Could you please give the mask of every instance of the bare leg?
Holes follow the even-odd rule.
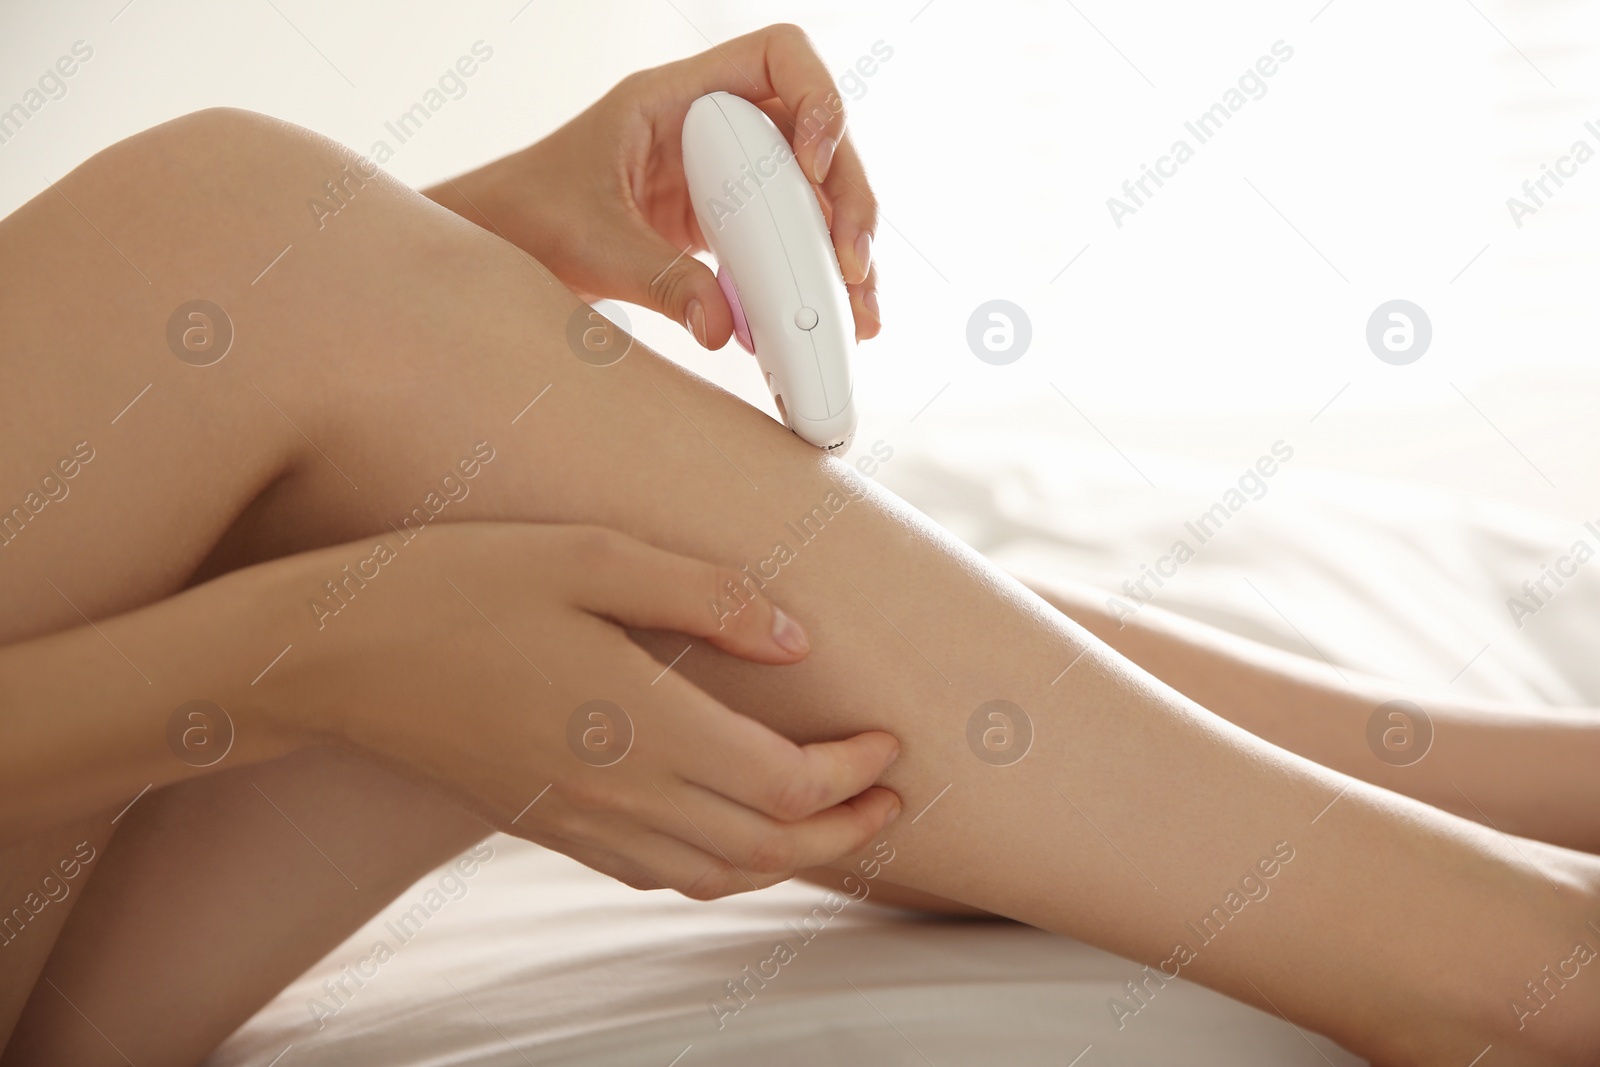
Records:
[[[1591,852],[1600,852],[1600,710],[1588,708],[1526,708],[1472,699],[1443,700],[1435,693],[1345,671],[1343,679],[1323,665],[1152,607],[1121,625],[1106,608],[1103,596],[1088,588],[1057,585],[1040,591],[1049,601],[1124,656],[1203,706],[1270,742],[1349,775],[1514,834]],[[1383,728],[1368,734],[1375,714]],[[1386,707],[1395,701],[1409,701],[1414,707]]]
[[[1345,670],[1336,674],[1325,664],[1244,638],[1150,605],[1132,619],[1119,619],[1094,587],[1056,581],[1029,587],[1124,657],[1208,709],[1276,745],[1338,771],[1511,834],[1594,853],[1600,852],[1600,782],[1593,770],[1600,765],[1600,709],[1520,706],[1459,697],[1443,700],[1437,693]],[[879,888],[880,901],[956,914],[983,914],[965,906],[890,885]],[[824,885],[838,886],[841,873],[818,869],[807,874]]]
[[[1573,984],[1520,1033],[1509,1005],[1550,961],[1567,957],[1600,903],[1595,858],[1519,841],[1322,768],[1222,721],[1136,668],[950,538],[793,439],[765,417],[642,350],[604,369],[576,360],[563,339],[577,302],[506,245],[389,182],[374,183],[323,233],[304,239],[303,201],[349,158],[323,142],[252,120],[207,114],[159,134],[142,166],[90,164],[63,187],[156,282],[112,287],[105,317],[65,324],[28,319],[24,344],[48,337],[103,373],[74,394],[36,365],[27,392],[64,398],[29,422],[29,434],[56,437],[89,411],[115,411],[149,377],[163,397],[118,442],[121,483],[74,514],[86,552],[115,539],[164,560],[152,572],[185,575],[211,542],[206,571],[378,532],[410,510],[475,440],[496,441],[500,457],[444,517],[599,523],[702,558],[762,568],[771,593],[809,625],[814,655],[778,676],[695,646],[678,667],[730,703],[804,741],[881,727],[901,738],[904,752],[888,778],[916,815],[895,825],[896,876],[911,886],[1059,931],[1159,966],[1206,916],[1219,934],[1196,944],[1181,973],[1392,1062],[1468,1063],[1491,1043],[1498,1063],[1554,1062],[1591,1046],[1600,991]],[[194,1050],[153,1022],[173,1000],[234,1005],[266,997],[285,969],[281,928],[292,923],[257,886],[221,883],[200,924],[228,941],[235,970],[193,979],[187,964],[219,947],[191,936],[195,915],[119,910],[119,898],[156,899],[159,879],[208,876],[198,859],[165,868],[137,851],[171,847],[160,833],[109,852],[46,974],[141,1063],[184,1062]],[[159,351],[168,310],[194,293],[167,278],[205,277],[251,343],[201,376]],[[36,991],[18,1032],[16,1062],[121,1062],[76,1037],[83,1020],[49,991]],[[972,712],[998,698],[1025,708],[1035,735],[1026,758],[1003,768],[978,758],[967,742]],[[39,226],[87,260],[123,269],[65,207],[33,205]],[[185,856],[237,833],[229,811],[195,805],[185,823]],[[131,339],[149,338],[142,374],[111,382],[103,362]],[[110,612],[163,590],[109,582],[91,609]],[[1277,880],[1271,898],[1234,912],[1223,903],[1266,877]],[[209,181],[179,203],[165,194],[203,163]],[[293,253],[259,286],[248,282],[280,247],[299,238]],[[179,552],[169,543],[170,513],[193,498]],[[82,265],[39,281],[46,295],[81,278]],[[181,470],[200,494],[135,472]],[[641,636],[670,657],[685,646],[670,635]],[[333,623],[362,625],[359,597]]]

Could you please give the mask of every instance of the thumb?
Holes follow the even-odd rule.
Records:
[[[674,246],[642,220],[635,219],[629,224],[622,254],[624,258],[616,277],[628,279],[626,283],[633,291],[622,296],[626,300],[658,311],[684,326],[703,347],[714,350],[723,347],[733,334],[733,316],[713,272],[686,249]]]

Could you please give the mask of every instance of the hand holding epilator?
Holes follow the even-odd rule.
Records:
[[[717,280],[733,314],[736,338],[757,360],[782,417],[793,432],[818,448],[839,452],[849,447],[856,425],[850,361],[854,350],[853,315],[840,266],[817,198],[784,136],[757,106],[730,93],[718,92],[698,98],[689,108],[683,127],[683,163],[688,189],[702,235],[718,263]]]

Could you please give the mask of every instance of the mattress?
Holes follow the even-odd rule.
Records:
[[[704,1067],[745,1064],[1109,1067],[1123,1064],[1338,1065],[1361,1063],[1320,1037],[1179,979],[1134,1001],[1127,989],[1140,967],[1083,944],[1004,921],[955,921],[881,907],[868,899],[829,912],[822,890],[795,882],[708,904],[628,889],[542,848],[497,834],[470,878],[431,873],[266,1006],[207,1061],[213,1067],[525,1065]],[[1579,641],[1600,613],[1600,583],[1581,571],[1519,620],[1507,602],[1580,537],[1598,539],[1579,524],[1423,485],[1333,473],[1290,460],[1243,501],[1154,594],[1151,602],[1328,663],[1451,691],[1530,702],[1573,704],[1600,699],[1600,670]],[[997,430],[948,434],[931,427],[902,438],[874,476],[1002,565],[1040,587],[1086,579],[1122,599],[1194,520],[1239,486],[1242,468],[1142,455],[1136,469],[1119,454]],[[762,967],[780,941],[790,947],[784,964]]]

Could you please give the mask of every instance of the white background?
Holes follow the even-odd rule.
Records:
[[[0,108],[14,103],[75,40],[88,41],[95,55],[0,153],[0,213],[13,210],[102,146],[175,115],[218,103],[251,108],[308,126],[363,151],[478,39],[495,55],[387,166],[399,178],[418,185],[461,171],[549,132],[631,70],[680,57],[774,20],[798,21],[811,32],[832,69],[843,72],[880,40],[893,50],[852,105],[851,122],[884,207],[877,248],[886,331],[860,353],[857,388],[865,419],[859,440],[1037,424],[1059,433],[1065,463],[1076,443],[1108,441],[1132,457],[1173,452],[1247,464],[1281,436],[1294,441],[1299,462],[1426,480],[1575,517],[1600,517],[1589,428],[1600,392],[1600,357],[1594,341],[1600,159],[1590,163],[1519,229],[1505,202],[1580,137],[1600,148],[1584,121],[1600,118],[1600,15],[1581,2],[1464,0],[1111,4],[1108,0],[898,0],[888,3],[770,3],[658,0],[326,4],[292,0],[206,4],[184,0],[8,5],[0,15]],[[1120,230],[1105,204],[1279,39],[1295,51],[1254,99]],[[703,354],[672,324],[639,310],[632,325],[648,343],[766,407],[755,369],[736,348]],[[1400,296],[1424,307],[1435,335],[1423,359],[1402,368],[1380,362],[1365,345],[1365,322],[1376,305]],[[998,296],[1023,306],[1033,322],[1031,349],[1008,367],[981,363],[966,346],[966,318],[979,303]]]

